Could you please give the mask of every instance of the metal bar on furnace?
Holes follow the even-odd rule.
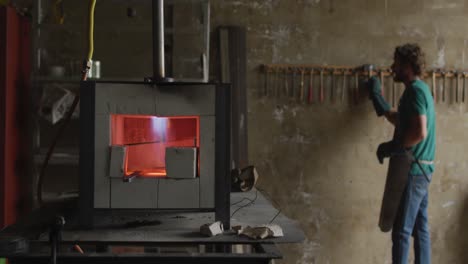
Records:
[[[165,77],[164,41],[164,0],[152,0],[152,18],[153,26],[152,24],[153,46],[153,77],[155,81],[164,79]]]

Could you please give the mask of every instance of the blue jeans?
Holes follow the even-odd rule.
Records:
[[[392,260],[393,264],[407,264],[410,245],[410,236],[414,236],[415,264],[431,264],[431,250],[430,235],[427,210],[428,206],[428,188],[432,175],[427,175],[429,179],[422,175],[409,175],[406,187],[401,199],[398,211],[392,231]]]

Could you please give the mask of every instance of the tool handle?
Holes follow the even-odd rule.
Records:
[[[301,76],[300,91],[300,102],[302,103],[304,100],[304,72],[305,74],[304,70],[301,70]]]
[[[465,91],[466,87],[465,89],[466,77],[466,73],[463,73],[463,81],[462,96],[462,101],[464,104],[465,100]]]
[[[320,102],[323,103],[324,99],[324,93],[323,78],[323,69],[321,69],[320,72]]]
[[[330,94],[329,92],[330,98],[330,102],[333,103],[335,102],[335,97],[334,93],[335,85],[334,70],[332,70],[330,75],[331,81]]]
[[[291,91],[292,89],[291,97],[294,99],[296,96],[295,86],[296,72],[293,68],[292,70],[292,82]]]
[[[313,97],[313,75],[314,71],[312,69],[310,72],[310,80],[308,92],[308,103],[310,104],[312,103],[314,98]]]
[[[346,86],[346,74],[344,69],[343,71],[342,90],[341,102],[344,102],[346,89],[345,90]]]
[[[434,102],[437,102],[437,95],[436,78],[436,73],[434,70],[432,73],[432,90]]]
[[[385,93],[384,92],[384,71],[382,71],[384,70],[380,71],[380,75],[381,87],[381,94],[383,97]]]
[[[445,102],[445,94],[446,86],[445,88],[446,84],[446,73],[444,72],[442,72],[443,79],[442,94],[442,102]]]
[[[456,89],[455,93],[456,103],[460,102],[459,101],[459,74],[460,73],[456,72]]]
[[[280,80],[279,77],[279,71],[275,71],[274,80],[275,78],[274,87],[274,91],[275,95],[274,95],[277,99],[279,95],[279,93]]]
[[[359,102],[359,72],[356,71],[355,74],[355,81],[354,98],[355,104],[358,104]]]

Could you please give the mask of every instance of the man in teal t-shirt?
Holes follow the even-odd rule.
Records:
[[[435,151],[435,113],[433,99],[429,88],[426,83],[418,79],[413,81],[409,87],[404,92],[400,100],[398,110],[400,121],[400,128],[403,134],[409,130],[420,130],[417,128],[413,128],[414,124],[412,118],[421,117],[426,119],[425,131],[420,131],[425,135],[420,142],[414,145],[407,145],[407,147],[411,147],[414,157],[419,160],[421,167],[419,167],[417,163],[413,163],[410,172],[413,175],[423,175],[422,168],[425,173],[432,174],[434,170],[434,165],[433,163]]]
[[[427,212],[428,204],[428,190],[434,169],[435,141],[436,143],[434,102],[429,87],[419,78],[423,74],[424,60],[424,55],[420,47],[416,44],[408,44],[396,47],[392,67],[394,82],[402,82],[405,86],[405,91],[400,99],[398,109],[393,111],[382,95],[379,81],[375,76],[370,79],[368,85],[371,99],[378,116],[384,115],[388,121],[395,125],[395,132],[394,137],[391,141],[380,144],[377,150],[378,161],[383,164],[383,159],[399,153],[411,153],[413,161],[408,172],[407,179],[393,225],[392,232],[392,263],[397,264],[406,264],[408,259],[410,244],[410,237],[414,236],[415,264],[429,264],[431,260],[431,247]]]

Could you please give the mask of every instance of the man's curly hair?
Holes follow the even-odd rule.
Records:
[[[395,59],[399,59],[401,63],[410,65],[416,75],[420,75],[423,73],[425,66],[425,56],[418,44],[404,44],[395,48],[394,57]]]

